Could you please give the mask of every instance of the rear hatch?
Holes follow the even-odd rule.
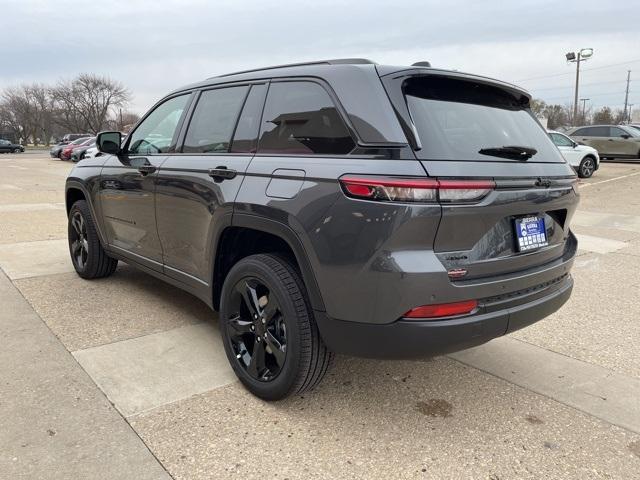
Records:
[[[440,180],[470,180],[489,181],[491,187],[470,200],[453,195],[451,199],[441,198],[442,216],[434,242],[434,250],[449,272],[452,280],[461,281],[516,272],[539,266],[561,257],[569,250],[575,250],[576,242],[569,229],[569,224],[578,202],[575,174],[529,109],[529,95],[513,86],[483,78],[453,72],[420,69],[399,72],[383,76],[382,80],[415,151],[427,174]]]

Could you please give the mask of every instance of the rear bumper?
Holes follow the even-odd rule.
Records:
[[[544,289],[525,294],[529,300],[514,306],[502,299],[495,301],[487,308],[474,315],[438,321],[401,320],[388,324],[376,324],[360,323],[331,319],[322,312],[316,312],[316,318],[321,335],[326,345],[335,352],[350,355],[374,358],[417,358],[443,354],[475,346],[532,324],[546,317],[559,309],[569,299],[573,286],[573,279],[569,274]]]

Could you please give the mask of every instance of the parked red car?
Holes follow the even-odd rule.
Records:
[[[74,141],[65,146],[62,150],[60,156],[61,160],[70,160],[73,149],[80,147],[85,146],[89,144],[95,140],[95,137],[84,137],[86,138],[81,138]]]

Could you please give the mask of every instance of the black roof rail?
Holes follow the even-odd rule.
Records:
[[[240,74],[256,72],[275,69],[294,67],[317,65],[328,65],[351,64],[355,65],[358,64],[377,64],[369,59],[359,58],[344,58],[342,59],[334,59],[315,61],[280,65],[246,70],[225,74],[209,78],[220,78]]]

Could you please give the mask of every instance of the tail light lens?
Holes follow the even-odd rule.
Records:
[[[385,178],[373,177],[354,177],[349,176],[340,178],[340,181],[346,194],[353,197],[372,200],[404,202],[434,202],[438,199],[436,194],[438,182],[434,179]]]
[[[478,306],[478,302],[475,300],[468,300],[468,301],[440,304],[426,305],[414,308],[404,314],[402,318],[408,318],[413,319],[446,317],[458,315],[468,314],[474,311]]]
[[[348,175],[340,178],[340,182],[346,195],[355,198],[379,201],[428,203],[446,202],[455,203],[476,202],[485,197],[491,190],[495,189],[495,182],[491,180],[458,180],[423,178],[405,178],[361,176],[356,177]]]

